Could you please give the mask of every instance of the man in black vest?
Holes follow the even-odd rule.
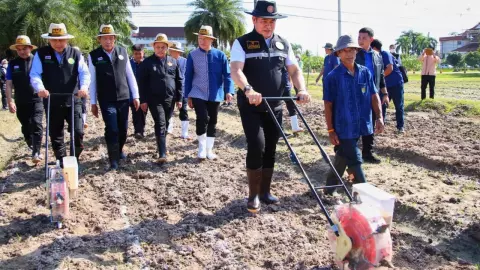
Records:
[[[154,49],[154,54],[144,60],[140,66],[138,72],[141,106],[143,111],[149,109],[154,120],[155,126],[154,126],[158,152],[157,164],[162,164],[167,161],[166,136],[169,118],[172,111],[171,107],[176,105],[180,109],[182,106],[182,102],[183,93],[182,89],[183,83],[183,75],[176,59],[167,55],[168,48],[173,45],[165,34],[159,33],[151,45]]]
[[[18,56],[10,62],[7,71],[6,81],[7,87],[6,92],[10,113],[16,113],[17,117],[21,124],[24,137],[27,144],[32,149],[32,161],[36,164],[41,161],[40,149],[43,129],[42,125],[43,115],[43,104],[41,98],[34,94],[34,90],[31,84],[29,75],[33,58],[31,51],[38,47],[32,45],[29,36],[21,35],[16,38],[16,43],[10,46],[10,49],[16,51]],[[15,102],[12,101],[12,89],[15,88]]]
[[[231,52],[231,74],[233,79],[238,87],[238,105],[242,122],[248,145],[246,163],[249,186],[249,194],[247,206],[248,211],[255,213],[260,209],[260,201],[267,204],[278,203],[278,199],[270,193],[270,188],[275,160],[276,145],[279,138],[279,132],[273,120],[268,113],[266,107],[262,102],[262,96],[269,97],[282,97],[285,90],[285,72],[288,72],[294,85],[298,90],[299,103],[305,103],[309,101],[310,97],[306,90],[303,76],[289,43],[283,38],[278,35],[274,34],[276,19],[287,17],[277,13],[275,2],[259,0],[256,5],[254,11],[250,13],[253,17],[253,22],[255,29],[251,32],[235,40]],[[270,105],[273,109],[278,122],[282,123],[282,102],[271,101]]]
[[[110,170],[117,170],[119,160],[126,158],[123,149],[127,136],[130,95],[131,90],[135,110],[138,110],[140,104],[137,83],[125,48],[119,46],[115,46],[116,34],[112,25],[101,25],[97,39],[101,46],[89,53],[89,68],[92,78],[90,86],[90,94],[91,110],[93,115],[98,118],[97,97],[105,125],[105,139],[110,162]]]
[[[46,99],[50,93],[71,94],[76,94],[73,105],[71,96],[59,95],[51,97],[50,110],[50,126],[49,130],[52,146],[56,159],[58,159],[63,167],[63,159],[66,155],[66,150],[64,142],[64,123],[66,119],[69,126],[74,125],[74,131],[75,149],[70,149],[71,153],[75,150],[75,155],[78,159],[83,149],[83,136],[82,105],[81,98],[88,95],[88,87],[90,83],[90,75],[81,53],[68,45],[68,40],[75,37],[68,34],[64,23],[57,24],[53,23],[49,27],[49,32],[41,37],[49,41],[49,45],[38,49],[34,57],[30,73],[30,81],[35,91],[39,97],[44,98],[44,105],[46,110],[47,103]],[[74,123],[71,123],[71,106],[74,106]]]

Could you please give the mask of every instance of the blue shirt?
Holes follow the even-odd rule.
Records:
[[[186,66],[184,87],[185,97],[201,99],[207,101],[223,102],[226,93],[234,94],[234,85],[230,75],[230,67],[226,55],[220,50],[213,48],[207,52],[201,48],[197,48],[188,55]]]
[[[391,63],[393,67],[393,71],[387,76],[385,76],[385,79],[387,88],[390,87],[394,87],[403,84],[403,78],[401,73],[398,67],[398,63],[391,53],[386,51],[382,51],[379,53],[381,53],[383,60],[383,64],[385,69]]]
[[[340,64],[339,58],[332,52],[332,53],[326,56],[324,60],[324,66],[323,64],[324,70],[323,77],[323,81],[325,81],[325,80],[328,75],[334,68]]]
[[[327,76],[326,83],[327,87],[324,89],[323,100],[333,103],[333,125],[336,133],[339,139],[356,139],[362,136],[373,134],[372,111],[372,96],[378,93],[374,83],[373,78],[369,70],[363,66],[355,64],[355,73],[353,76],[342,63]]]
[[[374,53],[372,49],[371,48],[367,51],[366,51],[362,49],[365,53],[365,65],[369,70],[371,74],[375,74],[375,72],[373,60],[373,53]]]
[[[179,56],[179,58],[177,60],[179,67],[183,77],[182,86],[182,94],[184,98],[188,98],[185,95],[185,77],[186,67],[187,59],[181,56]]]

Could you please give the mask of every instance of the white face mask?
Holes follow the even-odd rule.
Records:
[[[3,67],[6,68],[8,67],[8,64],[4,64]]]
[[[392,53],[395,53],[396,52],[395,49],[390,49],[391,54]]]

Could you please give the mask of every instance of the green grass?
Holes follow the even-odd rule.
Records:
[[[420,98],[420,86],[421,76],[419,73],[413,74],[409,74],[409,81],[405,86],[405,95],[404,99],[406,111],[435,111],[444,114],[450,114],[466,116],[480,116],[480,73],[469,72],[471,73],[455,72],[457,73],[447,73],[437,74],[435,92],[435,100],[427,99],[422,101]],[[316,86],[314,81],[318,74],[310,74],[308,86],[309,91],[314,99],[321,100],[323,95],[323,89],[321,85]],[[390,108],[394,108],[393,103]]]

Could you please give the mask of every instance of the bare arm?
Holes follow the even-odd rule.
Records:
[[[244,89],[247,84],[248,86],[248,82],[246,77],[244,73],[243,72],[244,63],[243,62],[235,61],[230,63],[231,71],[231,76],[236,85],[241,89]]]
[[[329,101],[324,101],[325,113],[325,117],[327,128],[327,130],[331,130],[334,129],[333,122],[333,116],[332,118],[333,112],[333,103]]]
[[[378,134],[383,132],[384,128],[384,123],[382,117],[382,109],[379,95],[378,94],[374,94],[373,96],[372,94],[372,106],[376,117],[375,134]]]
[[[13,87],[12,80],[7,80],[6,83],[6,91],[7,103],[13,102],[12,101],[12,91]]]
[[[316,79],[315,81],[318,82],[323,75],[324,71],[324,70],[323,66],[322,69],[320,73]]]
[[[390,75],[393,71],[393,66],[394,65],[390,64],[385,68],[385,73],[384,71],[385,77],[386,77]]]

